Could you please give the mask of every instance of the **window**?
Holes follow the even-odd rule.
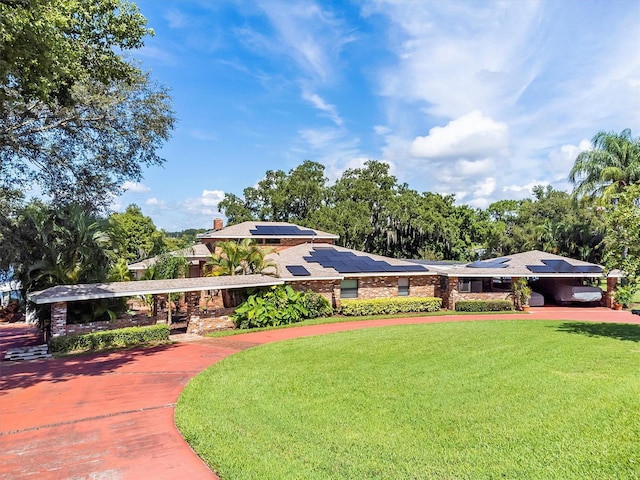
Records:
[[[474,278],[460,278],[458,282],[458,291],[462,293],[483,293],[483,283],[482,279]]]
[[[357,298],[358,296],[358,280],[353,279],[341,280],[341,292],[340,294],[342,299]]]
[[[409,278],[405,277],[403,277],[398,279],[398,296],[408,296],[409,294]]]

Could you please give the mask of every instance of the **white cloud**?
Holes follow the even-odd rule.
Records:
[[[141,183],[128,181],[126,181],[121,185],[122,189],[128,192],[135,193],[143,193],[151,191],[151,189],[147,186]]]
[[[476,161],[471,161],[464,159],[462,159],[456,162],[455,171],[458,176],[465,177],[475,177],[488,174],[493,172],[495,168],[494,161],[489,158]]]
[[[169,9],[162,17],[168,22],[169,27],[173,29],[178,28],[182,28],[188,25],[188,19],[186,15],[180,11],[176,9]]]
[[[280,2],[271,0],[258,3],[276,31],[276,35],[272,39],[254,32],[245,30],[241,32],[257,49],[270,51],[291,58],[305,74],[307,78],[325,83],[331,81],[336,72],[337,60],[344,45],[352,41],[353,37],[344,26],[342,21],[327,9],[323,9],[321,5],[309,1],[300,3]]]
[[[508,145],[508,126],[502,122],[497,122],[489,117],[485,116],[477,109],[468,114],[450,122],[444,127],[437,126],[430,129],[429,135],[416,137],[412,144],[411,151],[412,156],[424,158],[479,157],[504,152]]]
[[[554,175],[554,180],[558,180],[561,178],[566,179],[570,170],[579,154],[592,148],[591,142],[585,139],[583,140],[577,145],[566,144],[557,149],[552,150],[549,155],[549,163],[550,169]]]
[[[197,219],[199,224],[205,223],[208,224],[214,216],[220,216],[218,209],[218,203],[224,199],[224,192],[221,190],[209,190],[205,189],[199,198],[191,198],[187,199],[181,203],[181,207],[190,215],[195,219]]]
[[[535,180],[522,185],[514,185],[504,186],[502,189],[503,192],[525,193],[527,194],[523,196],[529,196],[533,190],[534,186],[544,186],[549,185],[549,182],[545,180]]]
[[[155,197],[150,197],[152,198],[148,198],[145,202],[145,205],[160,208],[166,208],[167,205],[166,202]]]
[[[473,195],[476,197],[488,197],[495,191],[496,185],[496,179],[492,177],[487,177],[474,185]]]
[[[342,126],[343,122],[342,118],[338,115],[337,109],[335,105],[329,104],[321,97],[317,94],[306,91],[304,91],[302,96],[304,100],[308,101],[316,108],[321,111],[329,118],[338,126]]]

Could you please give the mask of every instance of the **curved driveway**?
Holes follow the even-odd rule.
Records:
[[[526,315],[424,317],[339,323],[259,332],[220,338],[206,338],[159,347],[18,363],[0,362],[0,479],[75,479],[110,480],[150,478],[158,480],[163,479],[188,478],[192,480],[217,478],[190,449],[175,428],[173,419],[175,403],[181,391],[190,379],[205,368],[223,358],[256,345],[287,339],[369,327],[406,324],[498,319],[532,319],[586,321],[640,324],[640,316],[600,308],[586,309],[545,307]],[[20,326],[0,325],[1,356],[19,331]]]

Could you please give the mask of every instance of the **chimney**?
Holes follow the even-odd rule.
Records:
[[[213,224],[213,230],[216,231],[223,229],[223,220],[220,218],[215,218]]]

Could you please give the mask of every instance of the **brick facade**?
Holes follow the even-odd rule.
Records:
[[[51,337],[57,337],[66,335],[67,315],[67,302],[56,302],[51,305]]]
[[[289,284],[295,291],[302,292],[309,290],[311,290],[324,296],[335,309],[339,305],[340,291],[340,280],[317,280],[315,281],[302,281],[292,282]]]
[[[502,291],[474,293],[466,292],[459,292],[458,287],[459,277],[442,277],[442,285],[447,287],[442,289],[440,293],[443,299],[442,306],[450,310],[454,310],[457,301],[464,300],[512,300],[509,292]]]

